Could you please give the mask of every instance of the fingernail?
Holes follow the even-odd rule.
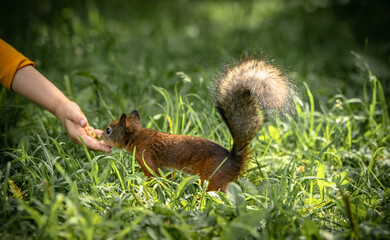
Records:
[[[85,125],[85,120],[83,119],[81,120],[80,121],[80,126],[84,127]]]

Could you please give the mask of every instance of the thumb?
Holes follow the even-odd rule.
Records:
[[[85,116],[82,112],[76,112],[78,113],[74,113],[74,115],[72,121],[78,124],[82,127],[86,127],[87,125],[87,120]]]
[[[73,110],[71,110],[68,114],[68,119],[69,119],[75,123],[81,126],[81,127],[85,127],[86,126],[88,122],[87,119],[84,114],[81,110],[79,106],[76,103],[72,102],[73,107],[72,105]]]
[[[79,122],[78,122],[81,127],[86,127],[87,125],[87,119],[83,116],[80,120]]]

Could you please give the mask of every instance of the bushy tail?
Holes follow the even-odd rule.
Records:
[[[293,86],[281,73],[278,69],[265,62],[251,59],[252,60],[246,60],[237,65],[227,68],[226,72],[216,79],[214,83],[215,104],[217,109],[226,123],[234,140],[234,144],[230,154],[237,156],[244,155],[244,157],[239,157],[239,159],[245,158],[248,153],[247,147],[259,131],[264,121],[264,114],[270,115],[275,111],[285,114],[294,112],[294,103],[293,98],[296,94]]]

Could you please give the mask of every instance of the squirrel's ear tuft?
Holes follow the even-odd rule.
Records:
[[[138,121],[140,120],[140,116],[137,110],[134,110],[130,115],[130,116]]]
[[[120,125],[125,126],[126,126],[126,114],[122,114],[122,115],[119,121]]]

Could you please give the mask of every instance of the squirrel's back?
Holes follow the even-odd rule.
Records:
[[[260,129],[264,121],[264,116],[269,115],[276,111],[285,114],[294,112],[294,103],[293,98],[296,94],[293,86],[277,68],[263,61],[249,59],[226,69],[225,73],[218,77],[214,83],[214,94],[216,107],[230,130],[234,143],[231,153],[244,161],[248,153],[247,147]],[[245,154],[243,158],[238,157]]]

